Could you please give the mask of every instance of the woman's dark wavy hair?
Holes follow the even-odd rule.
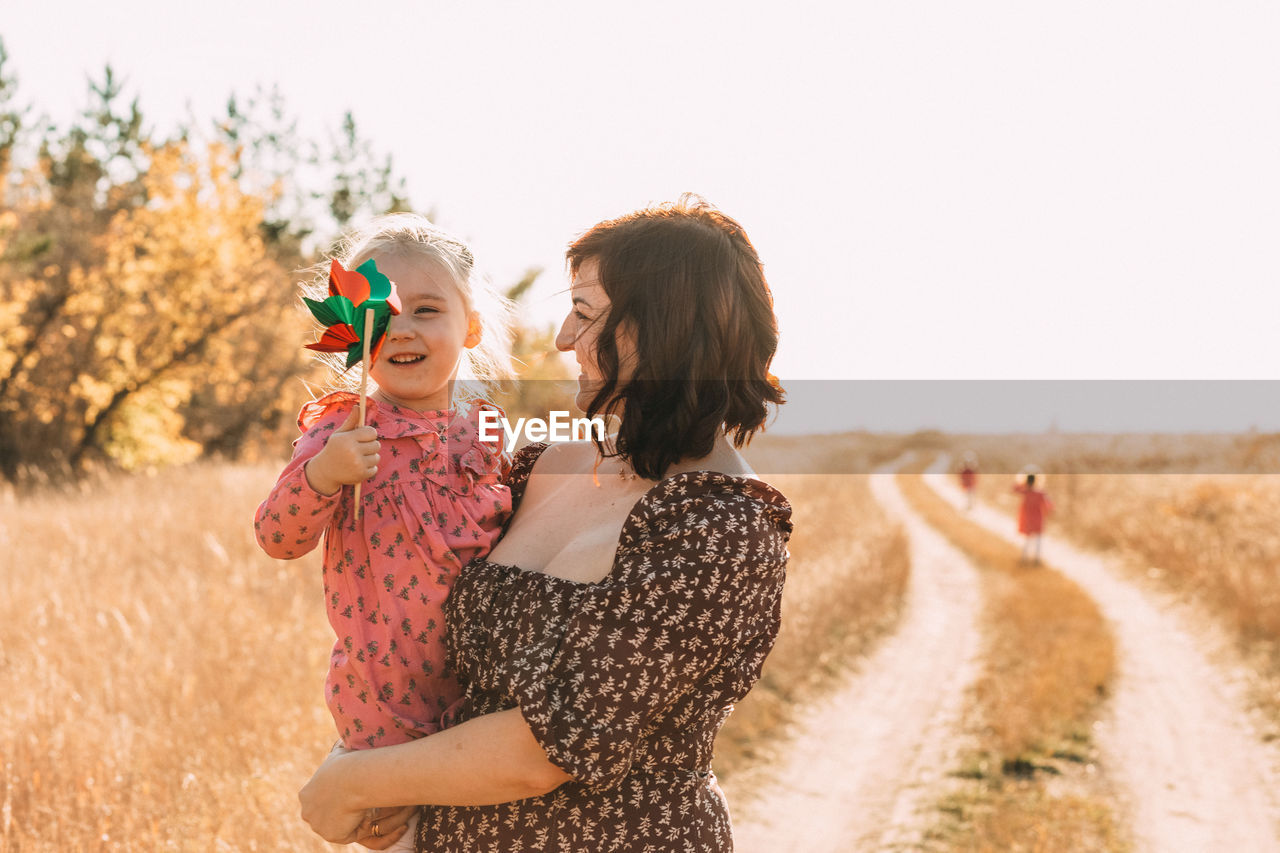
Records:
[[[612,304],[597,338],[596,359],[605,381],[587,408],[589,417],[604,413],[621,415],[620,429],[613,449],[596,440],[602,454],[621,456],[643,477],[659,480],[669,466],[681,459],[708,455],[718,434],[729,433],[736,448],[744,446],[768,418],[768,404],[782,404],[784,391],[768,370],[777,346],[778,335],[771,294],[756,250],[739,224],[700,198],[686,194],[675,202],[646,208],[596,225],[570,245],[566,259],[574,276],[588,259],[597,261],[600,282]],[[618,388],[619,362],[615,333],[621,328],[633,331],[638,357],[632,379]]]

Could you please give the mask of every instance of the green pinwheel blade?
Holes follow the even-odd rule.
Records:
[[[321,302],[304,297],[304,302],[318,322],[327,327],[340,323],[344,323],[355,327],[354,319],[356,315],[355,308],[347,297],[339,295],[331,295]]]
[[[327,327],[336,324],[338,321],[336,317],[324,303],[307,297],[303,297],[303,301],[314,318],[321,324]]]
[[[356,308],[345,297],[335,296],[329,300],[342,299],[349,308],[352,318],[348,323],[355,331],[358,341],[349,348],[346,365],[348,369],[358,363],[363,358],[363,342],[366,310],[372,310],[374,314],[371,337],[369,343],[370,352],[376,351],[379,342],[385,335],[389,327],[392,312],[385,301],[368,300]]]
[[[334,295],[325,300],[325,307],[351,326],[360,340],[349,348],[346,363],[348,370],[363,358],[365,315],[368,309],[375,313],[369,345],[370,352],[375,351],[388,330],[393,310],[388,300],[395,292],[395,285],[378,270],[374,259],[369,259],[354,270],[365,278],[369,286],[369,297],[359,305],[353,305],[346,296]],[[316,315],[320,316],[313,302],[308,299],[308,304]]]
[[[354,305],[349,298],[339,295],[331,295],[324,300],[324,304],[344,322],[354,326],[356,318],[359,316]]]
[[[370,285],[370,295],[368,301],[362,304],[362,308],[367,306],[371,302],[385,303],[392,290],[392,283],[386,276],[377,269],[375,261],[371,258],[359,266],[355,271],[363,275]]]
[[[373,338],[371,342],[371,347],[384,338],[389,327],[391,312],[385,308],[385,302],[382,310],[375,309],[375,317]]]

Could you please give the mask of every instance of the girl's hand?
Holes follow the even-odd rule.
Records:
[[[353,406],[345,421],[328,439],[323,449],[306,464],[305,473],[308,481],[312,487],[322,494],[331,495],[337,492],[342,486],[360,483],[376,474],[380,447],[375,428],[361,424],[358,406]]]

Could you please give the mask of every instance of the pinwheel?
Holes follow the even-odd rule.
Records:
[[[375,261],[371,258],[352,271],[345,270],[335,259],[331,264],[328,297],[322,301],[304,298],[306,304],[317,321],[326,327],[319,341],[306,346],[320,352],[347,352],[346,365],[348,369],[364,358],[366,365],[376,359],[392,315],[400,313],[400,304],[395,285],[377,269]],[[369,311],[373,313],[372,330],[362,333],[363,327],[369,320]]]
[[[360,423],[365,421],[369,367],[380,351],[392,315],[399,314],[401,306],[395,284],[379,271],[374,260],[370,258],[353,271],[346,270],[334,259],[331,264],[329,280],[329,296],[322,301],[307,298],[303,300],[317,321],[326,327],[319,340],[306,348],[320,352],[347,353],[345,368],[349,369],[359,361],[362,365],[359,403]],[[361,484],[357,483],[354,496],[356,518],[360,515]]]

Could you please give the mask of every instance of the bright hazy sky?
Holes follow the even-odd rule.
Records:
[[[76,2],[0,0],[0,30],[20,81],[19,96],[61,122],[86,103],[85,77],[109,61],[124,75],[155,128],[167,131],[188,108],[202,121],[220,113],[228,94],[277,83],[308,135],[318,138],[351,107],[364,134],[394,156],[416,204],[437,209],[439,223],[469,238],[502,283],[532,264],[547,267],[532,309],[547,320],[563,311],[562,247],[593,222],[691,189],[742,221],[758,247],[774,290],[783,339],[775,370],[782,378],[1280,378],[1280,5],[1262,2],[875,2],[820,3],[396,2]]]

